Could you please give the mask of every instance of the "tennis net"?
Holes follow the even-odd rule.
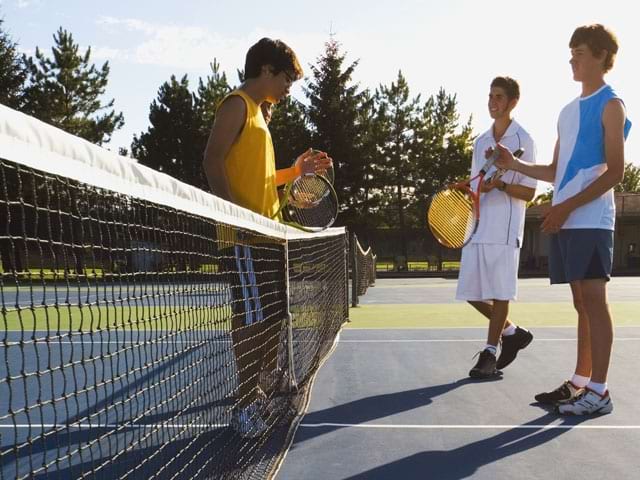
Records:
[[[352,298],[351,303],[354,307],[358,305],[358,297],[364,295],[369,287],[375,285],[376,275],[376,262],[377,258],[370,246],[365,250],[361,245],[357,237],[354,233],[351,237],[351,268]]]
[[[0,335],[0,478],[267,478],[276,470],[306,403],[312,377],[331,348],[348,313],[347,240],[344,229],[331,229],[318,234],[302,233],[252,213],[0,105],[0,299],[2,310]]]

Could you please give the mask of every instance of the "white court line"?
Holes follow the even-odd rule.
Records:
[[[324,428],[328,427],[345,428],[386,429],[442,430],[470,430],[479,429],[502,430],[520,429],[529,430],[542,430],[559,429],[568,430],[572,429],[601,430],[609,429],[618,430],[640,430],[640,425],[586,425],[548,424],[537,424],[487,425],[444,424],[440,425],[400,424],[355,424],[323,422],[325,423],[301,423],[299,427],[312,428]],[[91,424],[21,424],[13,425],[1,424],[0,428],[11,429],[15,428],[24,429],[83,429],[99,428],[104,429],[119,429],[123,428],[140,429],[153,429],[166,428],[173,429],[196,428],[208,429],[215,428],[227,428],[229,424],[105,424],[101,425]]]
[[[393,331],[410,330],[466,330],[464,329],[473,330],[486,330],[488,326],[435,326],[413,327],[399,327],[395,328],[381,327],[374,327],[370,328],[366,327],[361,327],[349,326],[348,321],[344,332],[365,331],[372,331],[389,330]],[[557,325],[531,326],[530,328],[535,330],[546,329],[556,329],[569,328],[573,329],[577,328],[577,324],[575,325]],[[640,324],[636,325],[614,325],[614,329],[635,328],[640,328]]]
[[[536,430],[546,429],[544,430],[559,429],[567,430],[574,429],[585,429],[602,430],[606,429],[627,430],[640,430],[640,425],[588,425],[546,424],[504,425],[429,425],[403,424],[361,424],[329,423],[316,423],[315,424],[303,423],[299,427],[312,428],[334,427],[341,428],[390,429],[406,429],[429,430],[455,430],[478,429],[507,430],[515,429]]]
[[[338,343],[416,343],[445,343],[468,342],[486,342],[486,338],[478,339],[393,339],[371,340],[342,340]],[[578,340],[575,338],[535,338],[535,342],[564,342],[569,341],[574,342]],[[620,338],[614,338],[614,342],[621,341],[639,341],[640,337],[624,337]]]
[[[15,424],[0,424],[0,429],[4,428],[55,429],[91,429],[95,428],[108,429],[119,429],[123,428],[140,429],[149,429],[168,428],[172,429],[195,428],[209,429],[214,428],[226,428],[230,424]]]

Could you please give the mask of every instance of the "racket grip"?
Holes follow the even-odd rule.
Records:
[[[494,149],[489,157],[483,166],[480,171],[480,174],[483,175],[488,171],[497,159],[499,157],[499,153],[498,149]]]

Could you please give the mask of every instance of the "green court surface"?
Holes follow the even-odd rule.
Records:
[[[464,303],[446,304],[368,304],[349,309],[350,321],[344,328],[432,328],[485,327],[488,321],[470,306]],[[572,303],[511,303],[509,318],[516,323],[527,327],[544,326],[571,326],[576,324],[577,316]],[[617,302],[610,305],[615,326],[640,325],[640,302]]]

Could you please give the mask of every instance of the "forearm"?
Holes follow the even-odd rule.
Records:
[[[297,166],[276,170],[276,185],[279,186],[293,181],[300,176],[300,168]]]
[[[572,211],[584,205],[601,196],[616,186],[622,179],[623,173],[614,170],[608,169],[585,189],[576,195],[568,199],[564,202],[570,209]]]
[[[555,171],[556,169],[554,164],[543,165],[533,164],[516,159],[515,163],[513,165],[512,170],[522,173],[527,176],[535,179],[553,183],[555,179]]]
[[[226,177],[226,173],[223,165],[221,162],[217,162],[209,158],[205,158],[203,162],[203,166],[209,186],[213,194],[225,200],[230,201],[235,203],[228,183]]]
[[[504,186],[503,192],[512,197],[517,199],[522,200],[527,202],[532,200],[535,195],[535,189],[525,186],[517,184],[513,184],[505,183],[505,188]]]

